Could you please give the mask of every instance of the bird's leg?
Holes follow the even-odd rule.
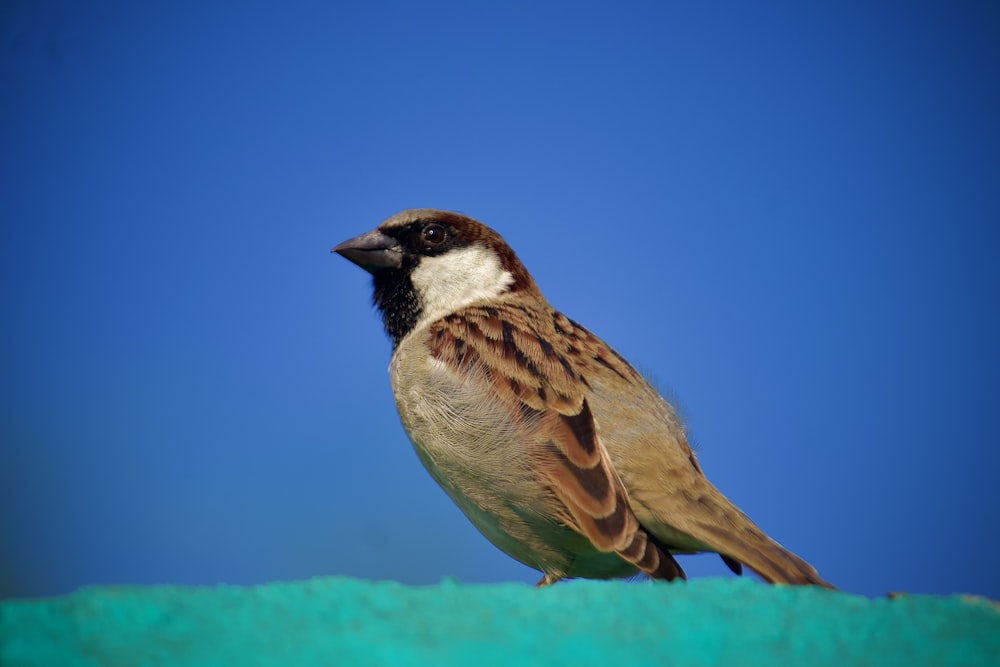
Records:
[[[541,580],[535,585],[535,588],[542,588],[553,584],[560,580],[560,577],[553,575],[549,574],[545,574]]]

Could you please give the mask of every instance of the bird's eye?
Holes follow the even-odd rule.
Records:
[[[436,224],[431,224],[424,227],[421,232],[421,237],[426,246],[430,247],[437,246],[444,242],[446,238],[446,231],[443,226]]]

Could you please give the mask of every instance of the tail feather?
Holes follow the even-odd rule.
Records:
[[[823,579],[811,565],[770,538],[747,518],[747,524],[739,533],[712,525],[702,525],[702,531],[712,536],[704,540],[715,550],[724,555],[723,560],[744,564],[767,582],[797,585],[814,585],[834,589],[833,585]]]
[[[731,570],[739,573],[741,563],[771,584],[814,585],[834,589],[833,585],[823,579],[811,565],[767,536],[756,524],[708,482],[701,477],[702,483],[684,500],[696,499],[678,506],[676,493],[658,503],[642,502],[643,508],[634,508],[641,524],[662,545],[677,552],[708,551],[719,553]],[[650,511],[650,506],[675,509],[671,513]]]
[[[728,568],[735,574],[742,577],[743,571],[743,564],[729,557],[724,554],[720,554],[721,558]]]

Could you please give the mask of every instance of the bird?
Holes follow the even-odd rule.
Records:
[[[675,555],[715,552],[736,575],[746,566],[766,582],[834,588],[807,562],[773,540],[708,480],[694,453],[677,410],[622,356],[590,331],[551,306],[524,265],[498,232],[469,216],[450,211],[418,207],[391,216],[373,230],[339,244],[331,250],[371,274],[374,303],[393,346],[389,371],[395,403],[405,431],[425,468],[477,529],[502,552],[542,574],[539,588],[569,578],[612,579],[645,575],[654,580],[687,579]]]

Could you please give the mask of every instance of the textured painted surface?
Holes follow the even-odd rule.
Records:
[[[811,665],[994,665],[1000,663],[1000,608],[981,598],[912,596],[877,600],[811,588],[771,587],[748,580],[714,579],[675,584],[638,584],[579,581],[538,590],[519,584],[467,586],[450,582],[423,588],[338,578],[252,587],[103,587],[86,589],[65,597],[40,600],[8,600],[0,603],[0,664],[9,667],[36,665],[243,665],[560,664]]]

